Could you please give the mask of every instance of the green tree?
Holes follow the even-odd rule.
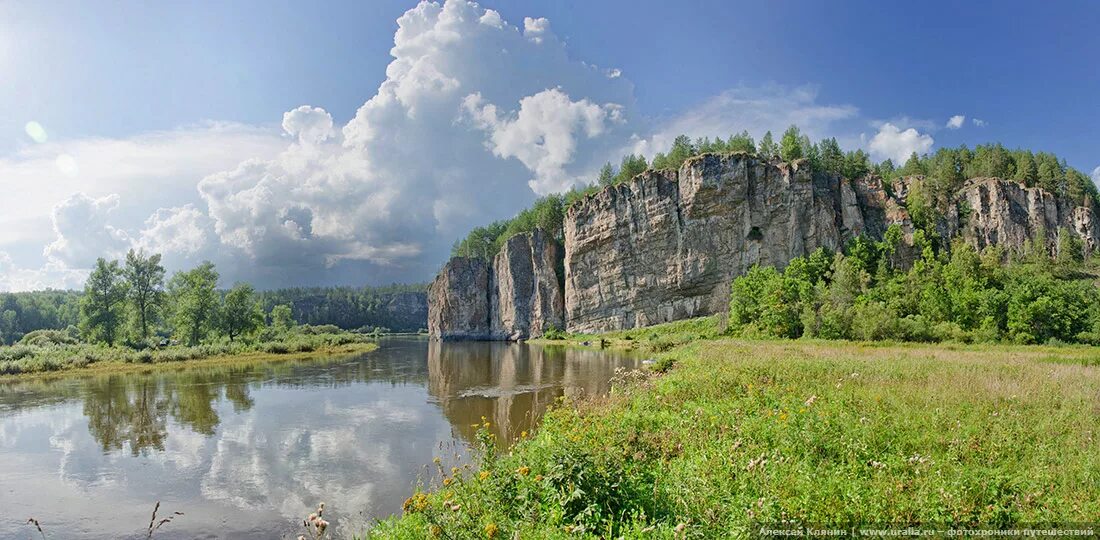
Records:
[[[600,186],[607,186],[613,184],[615,179],[615,171],[610,162],[606,162],[601,168],[598,175],[596,183]]]
[[[767,131],[764,136],[760,141],[758,153],[760,157],[765,160],[775,160],[779,155],[779,149],[773,138],[771,131]]]
[[[1033,154],[1029,151],[1021,151],[1016,154],[1015,161],[1015,171],[1013,177],[1016,180],[1023,183],[1028,186],[1034,186],[1038,177],[1038,169]]]
[[[274,306],[271,311],[271,316],[272,328],[279,332],[284,334],[298,324],[293,319],[291,306],[286,304],[280,304]]]
[[[821,166],[824,171],[834,174],[841,174],[844,169],[844,154],[835,138],[829,138],[821,141],[820,145],[820,154]]]
[[[796,160],[804,157],[800,131],[798,127],[792,124],[784,133],[780,142],[780,155],[781,159],[788,162]]]
[[[221,310],[220,325],[222,331],[232,343],[236,337],[248,335],[258,330],[263,324],[264,319],[262,307],[256,297],[255,290],[249,283],[237,283],[225,295],[223,306]]]
[[[127,290],[118,261],[109,261],[99,258],[86,283],[80,305],[82,331],[88,339],[102,340],[110,346],[114,344],[124,319],[124,309]]]
[[[141,340],[149,337],[149,324],[156,320],[163,297],[163,289],[165,274],[165,270],[161,264],[161,254],[155,254],[146,257],[144,252],[136,252],[131,249],[127,254],[123,273],[126,283],[130,302],[136,325],[137,335]]]
[[[190,271],[176,272],[168,283],[168,292],[173,308],[172,321],[176,334],[191,345],[198,345],[214,327],[217,320],[218,302],[216,287],[219,276],[211,262],[205,262]]]
[[[618,174],[616,176],[616,183],[620,183],[629,181],[635,176],[642,173],[648,168],[648,164],[644,156],[640,155],[629,154],[624,156],[621,162]]]
[[[756,154],[756,146],[754,140],[746,130],[736,135],[732,135],[725,145],[728,152],[742,152],[752,154]]]

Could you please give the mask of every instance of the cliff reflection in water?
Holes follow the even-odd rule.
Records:
[[[0,385],[0,514],[33,516],[76,539],[129,537],[133,524],[148,520],[148,503],[158,501],[187,514],[162,535],[167,539],[201,537],[217,529],[230,539],[278,538],[296,529],[296,523],[321,500],[329,501],[336,537],[362,532],[372,519],[401,511],[401,503],[430,469],[434,457],[449,458],[472,439],[484,415],[502,444],[510,443],[560,397],[605,393],[616,367],[635,367],[635,359],[597,351],[500,343],[431,343],[424,339],[384,338],[379,350],[361,355],[309,361],[239,364],[15,381]],[[0,520],[0,540],[26,537],[22,522]]]
[[[547,407],[563,396],[571,398],[605,394],[610,390],[609,382],[616,368],[636,368],[635,360],[594,350],[497,342],[445,342],[431,341],[428,346],[429,393],[438,401],[445,415],[459,435],[467,441],[472,441],[483,417],[491,423],[491,430],[503,446],[515,440],[524,431],[530,431]]]

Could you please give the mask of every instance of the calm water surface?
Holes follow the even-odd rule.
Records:
[[[429,478],[435,456],[454,464],[456,454],[465,455],[481,416],[489,419],[499,440],[507,441],[530,429],[539,415],[560,396],[605,394],[616,367],[636,368],[636,360],[620,354],[519,344],[487,343],[438,343],[412,338],[384,339],[379,350],[359,356],[314,361],[188,369],[170,372],[72,377],[56,381],[0,384],[0,538],[39,538],[25,522],[30,515],[40,520],[49,538],[144,538],[152,507],[159,499],[163,513],[185,512],[155,534],[155,538],[297,538],[301,519],[322,500],[338,538],[361,532],[375,518],[396,513],[418,479]]]

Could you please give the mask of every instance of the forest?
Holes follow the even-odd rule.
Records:
[[[454,244],[451,255],[492,259],[505,240],[515,234],[541,228],[560,240],[563,233],[562,224],[567,209],[577,201],[605,187],[624,183],[648,169],[677,169],[689,158],[707,153],[741,153],[765,160],[788,162],[805,159],[816,173],[833,175],[851,179],[875,174],[889,190],[891,180],[900,177],[916,177],[907,199],[908,210],[917,228],[931,230],[942,216],[953,194],[969,178],[994,177],[1016,180],[1029,187],[1039,187],[1082,204],[1088,201],[1100,204],[1100,194],[1088,175],[1067,165],[1065,160],[1051,153],[1017,149],[1011,150],[998,143],[979,145],[972,149],[964,145],[954,148],[942,148],[925,155],[912,154],[904,164],[895,164],[889,159],[875,164],[863,150],[844,151],[833,137],[815,143],[792,124],[777,142],[769,130],[758,143],[746,131],[727,138],[700,138],[693,140],[684,134],[676,137],[668,151],[656,154],[649,163],[643,155],[630,154],[623,156],[618,167],[606,162],[592,182],[561,195],[553,194],[538,199],[511,219],[501,220],[472,230]]]
[[[268,319],[276,305],[290,306],[292,318],[302,324],[315,325],[333,325],[346,330],[416,332],[425,326],[426,308],[423,298],[426,284],[395,284],[386,286],[289,288],[253,291]],[[78,335],[81,322],[79,305],[84,291],[48,290],[0,293],[0,345],[18,343],[24,335],[37,330],[63,330],[72,327],[71,334]],[[217,290],[218,296],[225,296],[229,291]],[[168,334],[166,326],[159,334]]]

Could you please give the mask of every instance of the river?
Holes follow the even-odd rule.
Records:
[[[637,360],[622,354],[582,349],[484,342],[441,343],[415,338],[387,338],[378,350],[359,355],[323,359],[80,376],[0,384],[0,538],[40,538],[27,518],[36,517],[49,538],[144,538],[155,502],[161,503],[158,519],[183,512],[156,532],[153,538],[297,538],[301,520],[322,500],[337,539],[363,532],[374,519],[396,514],[418,481],[431,480],[437,456],[448,466],[468,460],[470,443],[483,415],[504,445],[532,428],[540,415],[559,397],[605,394],[616,368],[636,368]]]

